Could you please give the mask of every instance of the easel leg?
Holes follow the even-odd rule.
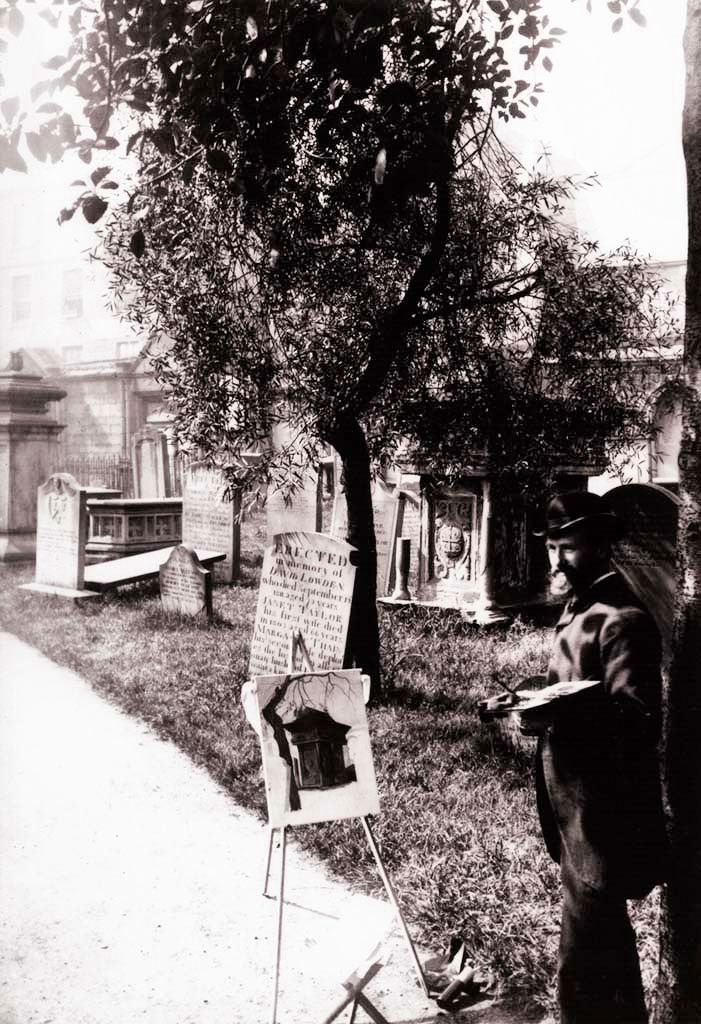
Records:
[[[281,827],[281,853],[280,876],[278,904],[277,947],[276,956],[274,990],[271,1024],[276,1024],[279,986],[279,977],[281,957],[282,925],[284,898],[284,888],[286,853],[286,826]]]
[[[390,881],[383,864],[378,846],[374,837],[368,818],[364,816],[362,820],[366,835],[380,875],[389,899],[396,913],[415,965],[417,975],[424,993],[428,996],[429,992],[421,964],[405,922]]]
[[[269,833],[269,841],[267,857],[263,895],[267,898],[269,896],[268,887],[274,839],[275,828],[270,826]]]

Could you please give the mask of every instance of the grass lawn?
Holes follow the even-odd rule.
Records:
[[[551,631],[516,623],[506,631],[484,634],[453,616],[401,609],[381,614],[385,679],[391,692],[383,704],[369,710],[369,719],[382,811],[373,825],[398,897],[417,939],[439,952],[452,935],[462,935],[477,965],[498,977],[502,995],[530,1008],[552,1009],[559,922],[559,881],[541,841],[534,805],[531,757],[511,753],[477,720],[476,702],[498,691],[500,679],[512,684],[545,667]],[[239,803],[266,817],[258,741],[245,720],[238,697],[245,680],[263,538],[255,517],[243,529],[243,582],[235,587],[215,587],[213,622],[184,620],[162,611],[156,583],[131,586],[105,598],[79,605],[18,590],[17,584],[33,579],[33,566],[0,566],[0,625],[84,676],[101,694],[142,719],[208,769]],[[336,872],[364,890],[379,893],[381,886],[359,822],[336,822],[295,829],[296,839],[325,858]],[[653,896],[634,907],[647,986],[651,989],[656,971],[657,905]]]

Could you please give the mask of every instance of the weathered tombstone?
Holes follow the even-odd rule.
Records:
[[[383,480],[377,477],[373,482],[371,491],[377,555],[377,595],[381,596],[387,593],[388,579],[390,571],[389,563],[393,555],[393,528],[395,523],[397,500],[394,489]],[[347,534],[347,507],[344,493],[339,487],[335,495],[330,534],[339,539],[345,539]]]
[[[286,496],[282,491],[269,487],[266,503],[266,516],[268,544],[272,543],[275,536],[280,533],[303,532],[317,532],[321,528],[322,508],[322,478],[320,473],[305,472],[302,478],[301,486],[291,494]]]
[[[655,619],[665,642],[669,642],[671,635],[676,587],[676,544],[680,499],[663,487],[652,484],[630,484],[617,487],[605,493],[606,501],[623,523],[626,535],[614,545],[614,564]]]
[[[58,459],[58,437],[64,427],[57,422],[55,412],[49,412],[66,394],[65,390],[47,383],[38,375],[23,367],[22,352],[12,352],[8,366],[0,370],[0,561],[32,561],[36,552],[36,535],[37,487],[56,467]]]
[[[87,495],[70,474],[58,473],[53,475],[37,490],[37,533],[35,583],[47,587],[78,591],[83,589],[84,580]]]
[[[159,430],[147,426],[134,433],[132,440],[132,464],[135,498],[152,499],[166,498],[172,495],[167,444],[167,437]]]
[[[355,549],[346,543],[319,533],[284,533],[276,536],[272,545],[265,550],[249,666],[249,677],[288,671],[288,663],[291,632],[300,631],[315,671],[326,671],[343,666],[356,567],[351,562],[351,556]],[[294,669],[302,667],[300,651]]]
[[[232,499],[226,498],[227,482],[221,469],[203,462],[196,462],[188,465],[183,472],[182,543],[188,545],[226,553],[226,559],[215,566],[215,576],[224,582],[231,583],[240,577],[240,494],[234,494]]]
[[[396,587],[396,547],[398,539],[409,540],[409,570],[407,582],[411,598],[415,600],[420,596],[421,585],[426,577],[426,554],[424,511],[418,477],[408,479],[403,475],[397,494],[393,526],[391,532],[391,544],[385,592],[392,593]]]
[[[174,548],[165,563],[160,567],[159,576],[161,599],[164,610],[174,612],[184,616],[194,617],[203,613],[212,618],[212,589],[211,572],[203,567],[194,550],[189,546],[182,544]]]

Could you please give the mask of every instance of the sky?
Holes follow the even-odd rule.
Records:
[[[681,117],[684,82],[682,39],[686,0],[638,0],[649,24],[642,30],[627,17],[622,31],[615,34],[610,30],[613,18],[604,0],[594,0],[592,13],[587,13],[585,0],[544,0],[553,24],[568,31],[552,54],[555,69],[541,72],[544,88],[541,104],[526,121],[518,121],[508,130],[527,164],[546,148],[553,173],[572,173],[586,177],[596,173],[599,185],[585,190],[576,206],[577,225],[608,251],[627,240],[643,254],[659,260],[683,259],[686,255],[686,210],[684,169],[681,148]],[[45,76],[39,62],[57,51],[56,37],[39,21],[3,57],[3,71],[13,91],[28,89],[33,79]],[[50,176],[68,183],[75,174],[60,168]],[[12,186],[12,171],[0,176],[0,188]]]

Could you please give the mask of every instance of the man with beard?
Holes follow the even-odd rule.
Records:
[[[626,898],[643,898],[664,876],[666,846],[656,747],[660,728],[660,637],[652,618],[618,574],[610,569],[611,543],[622,534],[621,524],[602,497],[585,491],[560,494],[548,504],[545,528],[536,535],[545,537],[554,594],[568,600],[557,625],[546,683],[599,680],[603,685],[584,692],[571,702],[571,709],[555,712],[539,736],[536,781],[538,808],[547,850],[560,865],[563,894],[558,972],[561,1024],[640,1024],[647,1021],[635,936],[627,914]]]

